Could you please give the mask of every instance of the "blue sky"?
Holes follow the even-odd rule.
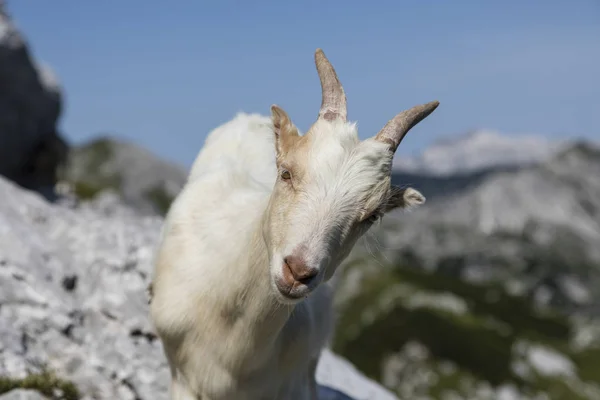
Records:
[[[600,0],[460,1],[266,1],[230,1],[210,2],[183,0],[170,2],[145,0],[61,1],[8,0],[8,9],[30,43],[35,57],[50,65],[62,83],[66,96],[61,128],[71,142],[81,142],[102,133],[124,137],[184,166],[190,165],[209,131],[234,116],[237,111],[268,113],[273,102],[283,107],[302,130],[306,130],[316,117],[320,103],[320,86],[313,62],[314,49],[322,47],[338,73],[348,96],[349,118],[358,122],[361,139],[375,134],[393,115],[413,105],[436,99],[442,104],[434,113],[410,132],[398,153],[412,155],[437,139],[479,128],[488,128],[512,134],[533,133],[556,137],[572,136],[593,138],[600,136]]]

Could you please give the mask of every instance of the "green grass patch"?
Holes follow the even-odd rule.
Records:
[[[579,375],[583,380],[596,382],[600,384],[600,348],[591,348],[593,349],[588,349],[577,352],[572,352],[569,354],[579,369]]]
[[[379,379],[381,375],[381,362],[387,354],[399,351],[404,344],[411,340],[417,340],[426,346],[435,358],[453,361],[457,365],[470,372],[495,384],[517,379],[511,372],[510,366],[513,338],[505,336],[467,316],[459,316],[445,311],[423,308],[409,309],[397,304],[394,308],[378,316],[375,321],[366,327],[354,339],[337,341],[334,349],[342,354],[373,379]]]
[[[83,146],[77,149],[77,157],[87,161],[86,162],[85,169],[89,171],[94,171],[101,167],[103,163],[109,162],[112,158],[114,153],[113,144],[109,138],[100,138],[90,142]]]
[[[0,395],[11,391],[15,389],[27,389],[34,390],[52,400],[78,400],[81,396],[76,386],[71,382],[59,378],[49,371],[43,371],[42,373],[29,375],[22,379],[17,379],[5,377],[0,377]]]
[[[472,313],[482,316],[489,315],[510,325],[516,334],[527,336],[531,335],[537,338],[541,335],[545,337],[566,340],[570,337],[571,329],[566,318],[558,314],[541,315],[533,309],[532,305],[526,298],[506,293],[503,288],[498,285],[474,285],[455,278],[411,268],[396,267],[393,273],[393,279],[402,282],[409,282],[419,287],[430,291],[451,292],[467,301]]]
[[[67,182],[72,185],[75,195],[82,200],[89,200],[94,198],[101,192],[108,189],[121,193],[122,177],[115,173],[106,173],[104,166],[111,162],[114,156],[114,144],[109,138],[100,138],[81,146],[70,150],[67,163],[59,169],[58,179]]]

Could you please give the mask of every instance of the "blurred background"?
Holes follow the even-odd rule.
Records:
[[[166,383],[155,384],[160,345],[145,320],[145,289],[151,269],[151,252],[160,223],[209,132],[241,112],[268,114],[271,103],[281,105],[303,132],[315,121],[320,103],[320,86],[313,59],[314,49],[322,47],[335,68],[348,96],[349,118],[358,122],[361,140],[374,135],[395,113],[436,98],[442,105],[405,138],[394,161],[393,183],[415,186],[428,198],[426,205],[414,211],[389,215],[358,244],[343,268],[335,305],[339,315],[332,350],[401,399],[600,399],[600,3],[595,0],[504,1],[250,2],[61,1],[0,1],[0,176],[0,354],[0,395],[18,387],[34,387],[49,398],[152,398]],[[123,376],[113,370],[132,359],[140,365]]]

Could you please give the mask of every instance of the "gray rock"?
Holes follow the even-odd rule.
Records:
[[[67,146],[56,130],[56,123],[61,111],[61,88],[49,67],[37,63],[31,56],[27,43],[0,3],[0,88],[0,143],[0,174],[25,187],[38,190],[48,196],[52,196],[56,169],[59,164],[66,156]]]
[[[0,376],[22,377],[46,367],[62,378],[73,381],[89,399],[166,399],[169,377],[166,360],[149,320],[146,290],[152,269],[153,250],[159,236],[162,219],[156,216],[142,216],[121,204],[118,195],[106,193],[76,207],[62,204],[49,204],[38,194],[24,190],[0,177],[0,310]],[[318,381],[358,399],[396,399],[373,381],[363,376],[345,361],[326,350],[318,369]]]
[[[20,376],[46,366],[76,383],[84,393],[103,398],[132,399],[136,397],[151,398],[151,393],[165,393],[167,373],[161,348],[154,336],[148,320],[145,291],[151,268],[152,247],[160,228],[160,220],[156,218],[139,218],[126,208],[104,207],[97,211],[93,203],[76,210],[50,205],[33,193],[23,191],[3,180],[0,191],[4,200],[0,214],[0,253],[2,258],[0,270],[0,323],[3,338],[9,338],[0,352],[0,374]]]
[[[46,400],[46,398],[37,392],[33,390],[15,389],[3,395],[0,395],[0,400]]]

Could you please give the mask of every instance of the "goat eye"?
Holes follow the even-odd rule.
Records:
[[[368,221],[372,223],[376,222],[379,218],[379,214],[374,214],[372,215],[367,218]]]
[[[284,169],[281,173],[281,177],[283,180],[287,180],[291,179],[291,173],[289,171],[285,170]]]
[[[363,222],[372,223],[376,222],[381,216],[381,214],[378,210],[374,212],[373,213],[363,220]]]

